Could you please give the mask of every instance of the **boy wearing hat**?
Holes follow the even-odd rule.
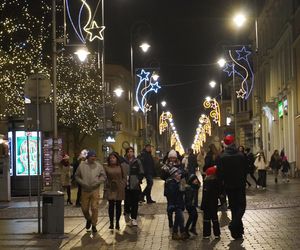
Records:
[[[221,192],[220,184],[216,177],[217,170],[216,166],[211,166],[206,171],[206,176],[203,183],[203,193],[201,207],[203,211],[203,239],[209,239],[211,235],[211,221],[213,225],[213,232],[216,239],[220,239],[220,229],[217,212],[218,210],[218,198]]]
[[[93,150],[89,150],[87,154],[87,160],[81,162],[75,174],[75,178],[78,183],[82,187],[81,204],[82,211],[86,220],[86,229],[89,231],[92,225],[92,232],[97,232],[96,226],[98,218],[99,189],[101,183],[105,181],[106,177],[105,171],[100,163],[96,162],[96,152]],[[89,209],[91,209],[92,215],[90,215]]]
[[[175,222],[174,220],[172,239],[175,240],[184,240],[188,238],[188,236],[185,231],[184,224],[183,209],[184,211],[184,190],[182,190],[180,186],[181,176],[181,171],[177,168],[173,167],[169,172],[170,176],[171,177],[167,179],[165,186],[165,194],[167,198],[168,202],[167,207],[168,216],[171,213],[175,212]],[[178,231],[180,231],[180,235],[179,236]]]

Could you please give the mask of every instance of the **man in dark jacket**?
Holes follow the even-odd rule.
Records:
[[[246,206],[246,196],[245,191],[248,162],[245,156],[240,152],[238,152],[234,143],[234,137],[231,135],[227,135],[224,139],[224,143],[225,149],[223,153],[220,157],[220,161],[218,165],[218,176],[223,184],[225,189],[228,196],[229,204],[231,211],[232,216],[232,220],[229,226],[231,232],[231,236],[236,239],[241,238],[244,233],[242,218],[245,212]]]
[[[153,158],[151,152],[151,146],[152,145],[148,144],[144,147],[146,148],[141,152],[140,157],[139,157],[142,163],[144,171],[144,175],[146,179],[147,185],[143,191],[140,200],[144,202],[144,197],[146,196],[147,201],[148,205],[150,203],[155,203],[155,202],[151,197],[151,192],[153,184],[153,177],[155,174],[155,166]]]

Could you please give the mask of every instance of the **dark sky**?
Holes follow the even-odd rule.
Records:
[[[159,98],[167,101],[169,110],[173,113],[175,124],[184,147],[190,147],[193,140],[199,116],[203,111],[202,105],[204,97],[208,95],[217,95],[208,86],[209,81],[213,79],[218,80],[221,76],[220,69],[214,64],[222,52],[222,45],[240,42],[243,37],[247,37],[248,28],[237,33],[230,25],[230,19],[235,10],[242,6],[253,15],[250,11],[251,7],[246,1],[228,0],[167,0],[106,0],[105,4],[106,34],[105,40],[106,52],[106,63],[122,64],[130,70],[130,27],[134,27],[134,39],[137,44],[145,36],[151,44],[151,52],[143,56],[135,47],[135,67],[143,67],[156,65],[160,67],[161,84],[165,86],[161,90]],[[149,24],[141,24],[141,22]]]

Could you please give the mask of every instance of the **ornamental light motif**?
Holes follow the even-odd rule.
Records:
[[[140,110],[144,113],[145,113],[151,109],[151,105],[147,104],[147,95],[148,95],[152,92],[157,93],[158,91],[161,87],[159,84],[159,82],[154,80],[153,73],[152,75],[150,71],[147,71],[143,69],[141,69],[140,73],[136,74],[139,78],[138,87],[137,85],[136,94],[136,102]]]
[[[211,136],[211,122],[208,116],[204,114],[203,113],[199,119],[199,123],[202,124],[205,132],[206,133],[210,136]]]
[[[162,112],[162,114],[160,116],[159,122],[160,120],[159,127],[159,133],[162,134],[168,127],[169,126],[168,123],[170,124],[173,120],[172,118],[172,114],[169,112]]]
[[[254,85],[254,73],[248,57],[252,54],[251,51],[247,50],[245,46],[244,45],[241,49],[237,50],[234,51],[234,56],[231,50],[229,50],[229,55],[232,62],[233,63],[226,63],[225,67],[224,67],[223,71],[227,73],[229,77],[234,74],[235,74],[241,78],[242,80],[240,88],[236,93],[237,94],[237,98],[248,99],[253,89]]]
[[[217,125],[218,123],[218,126],[221,126],[221,119],[220,106],[216,99],[214,98],[206,98],[206,99],[203,104],[203,106],[207,109],[213,109],[210,112],[210,116]]]

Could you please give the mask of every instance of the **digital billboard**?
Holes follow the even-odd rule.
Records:
[[[19,176],[25,176],[29,175],[29,169],[30,171],[30,175],[37,175],[38,173],[37,154],[38,150],[37,143],[37,132],[16,131],[15,134],[15,145],[16,155],[15,159],[16,175]],[[41,139],[39,136],[39,169],[41,170]],[[27,147],[29,144],[29,152],[27,151]],[[38,135],[40,136],[41,134]]]

